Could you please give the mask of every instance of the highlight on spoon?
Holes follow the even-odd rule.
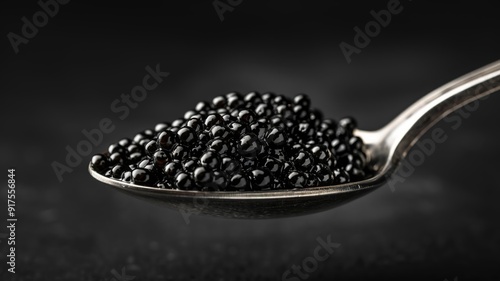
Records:
[[[370,176],[372,172],[368,163],[366,146],[362,139],[354,133],[357,128],[356,120],[351,117],[342,118],[338,122],[325,118],[319,110],[313,108],[308,95],[300,94],[292,98],[271,93],[260,94],[256,92],[251,92],[245,95],[234,92],[221,96],[217,96],[210,102],[200,101],[193,109],[186,112],[183,117],[170,122],[162,122],[129,138],[124,138],[110,145],[107,152],[93,156],[90,165],[91,170],[109,179],[107,182],[128,184],[160,189],[217,192],[242,192],[296,190],[325,186],[340,185],[363,180]]]

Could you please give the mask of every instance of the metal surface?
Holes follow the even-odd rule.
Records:
[[[377,171],[372,177],[362,181],[339,185],[316,187],[297,190],[264,191],[256,192],[212,192],[186,191],[139,186],[103,176],[89,168],[90,174],[98,180],[128,194],[189,213],[204,214],[223,217],[252,219],[257,218],[270,218],[302,215],[316,212],[332,208],[357,198],[383,185],[413,145],[418,141],[419,137],[437,122],[448,114],[470,102],[500,90],[500,60],[461,77],[433,91],[416,102],[386,126],[376,131],[364,131],[358,130],[354,133],[361,137],[365,142],[370,160],[370,165]]]

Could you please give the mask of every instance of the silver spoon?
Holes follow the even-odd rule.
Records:
[[[243,192],[219,192],[185,191],[141,186],[106,177],[89,168],[90,174],[99,181],[112,186],[123,192],[177,209],[188,214],[202,214],[232,218],[270,218],[302,215],[317,212],[335,207],[366,194],[383,185],[405,157],[408,151],[427,130],[445,116],[470,102],[500,90],[500,60],[450,82],[433,91],[416,102],[383,128],[375,131],[355,130],[355,135],[361,137],[365,143],[371,166],[376,170],[374,175],[366,180],[339,185],[306,188],[298,190],[263,191]]]

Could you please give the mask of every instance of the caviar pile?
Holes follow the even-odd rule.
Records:
[[[244,191],[303,188],[345,183],[363,179],[367,170],[363,140],[352,134],[357,125],[353,118],[347,117],[336,122],[330,119],[324,119],[321,112],[310,107],[310,98],[306,95],[300,94],[291,99],[284,96],[270,93],[260,94],[254,91],[244,95],[235,92],[216,97],[210,102],[199,102],[194,109],[186,112],[183,118],[170,122],[158,123],[154,128],[138,133],[133,139],[125,138],[109,146],[107,153],[94,155],[91,161],[91,167],[99,173],[111,178],[146,186],[169,189],[215,191]]]

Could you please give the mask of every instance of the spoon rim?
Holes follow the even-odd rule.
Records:
[[[167,189],[148,186],[144,186],[122,181],[118,179],[110,178],[103,175],[94,170],[89,163],[88,170],[92,177],[105,184],[127,191],[137,193],[146,193],[152,195],[174,197],[193,198],[216,199],[232,200],[247,199],[261,200],[270,199],[282,199],[304,197],[312,197],[354,192],[373,188],[379,186],[387,181],[386,172],[376,172],[372,177],[359,181],[333,185],[312,187],[307,187],[300,189],[285,189],[273,190],[251,191],[205,191],[189,190]]]

